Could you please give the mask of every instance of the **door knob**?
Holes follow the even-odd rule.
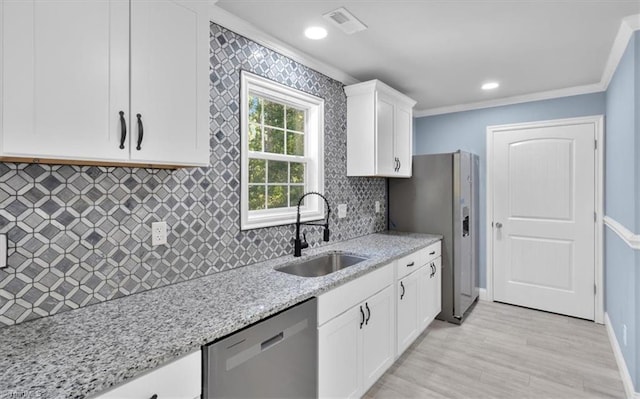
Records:
[[[497,228],[502,228],[502,223],[498,222],[497,221],[495,225],[496,227]]]

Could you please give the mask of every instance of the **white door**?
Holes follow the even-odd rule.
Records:
[[[494,300],[498,301],[594,320],[594,290],[595,242],[595,154],[596,123],[557,123],[557,124],[524,126],[511,129],[498,129],[493,132],[493,223]]]
[[[174,164],[207,164],[209,156],[208,98],[209,86],[208,74],[209,70],[208,51],[201,51],[208,48],[209,22],[206,11],[207,3],[202,1],[172,0],[131,0],[131,114],[132,134],[131,159],[139,162]]]
[[[394,362],[394,307],[393,286],[388,286],[387,288],[368,299],[364,304],[366,312],[365,326],[362,331],[362,340],[363,382],[362,393],[366,392],[384,373]]]
[[[366,315],[365,310],[359,305],[324,324],[318,328],[318,397],[323,398],[348,398],[360,396],[361,376],[361,335]]]
[[[128,160],[128,142],[120,149],[121,132],[120,111],[125,119],[129,117],[129,2],[98,0],[74,1],[70,0],[40,1],[7,0],[0,3],[2,8],[1,35],[3,42],[2,80],[4,85],[2,103],[2,152],[7,156],[86,160]]]

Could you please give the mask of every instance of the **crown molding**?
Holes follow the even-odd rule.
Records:
[[[497,99],[450,106],[441,107],[419,110],[414,110],[414,117],[420,117],[429,116],[487,108],[501,106],[518,104],[528,102],[552,99],[557,98],[606,91],[630,40],[634,32],[640,30],[640,14],[634,14],[623,19],[620,26],[607,60],[603,73],[599,82],[592,84],[572,87],[568,88]]]
[[[476,102],[421,110],[413,110],[414,117],[421,117],[452,113],[487,108],[517,104],[551,99],[593,93],[604,91],[599,84],[592,84],[590,85],[579,86],[568,88],[541,92],[490,100]]]
[[[213,3],[210,7],[210,19],[211,21],[247,38],[261,45],[279,53],[293,60],[317,71],[331,78],[339,81],[346,85],[359,83],[359,80],[336,68],[313,57],[293,47],[286,44],[252,25],[246,21],[223,9]]]
[[[623,56],[629,41],[635,31],[640,30],[640,14],[634,14],[623,19],[615,39],[606,64],[600,83],[603,88],[603,91],[607,89],[620,62]]]

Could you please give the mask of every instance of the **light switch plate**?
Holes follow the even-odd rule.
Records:
[[[152,240],[152,246],[164,245],[167,244],[167,226],[166,222],[153,222],[151,226]]]
[[[339,204],[338,207],[338,218],[345,218],[347,214],[347,204]]]
[[[379,201],[375,201],[375,213],[380,213],[380,203]]]
[[[0,234],[0,268],[8,267],[7,266],[7,259],[8,255],[7,244],[7,235],[5,234]]]

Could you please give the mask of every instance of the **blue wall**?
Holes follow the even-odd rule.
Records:
[[[636,33],[630,41],[606,92],[606,143],[605,166],[605,214],[614,219],[636,234],[640,231],[640,181],[640,133],[639,129],[640,115],[640,66],[639,33]],[[639,336],[637,312],[640,308],[638,303],[640,282],[640,256],[607,227],[605,234],[605,307],[637,391],[640,380],[640,371],[638,363],[640,359]],[[627,342],[625,346],[623,335],[624,325],[627,329]]]
[[[612,79],[606,94],[606,126],[607,142],[605,158],[605,213],[637,235],[640,229],[640,33],[636,32],[630,41]],[[605,307],[637,391],[640,383],[640,333],[638,316],[640,292],[640,254],[632,249],[619,237],[608,228],[605,234]],[[627,329],[627,344],[624,343],[624,325]]]
[[[481,286],[486,287],[485,233],[486,126],[602,114],[606,115],[605,142],[605,214],[614,219],[636,234],[640,234],[640,32],[636,32],[631,39],[606,92],[442,115],[419,118],[415,121],[414,154],[449,152],[461,149],[479,154],[481,161],[480,203],[481,243],[480,266]],[[604,238],[605,252],[605,307],[637,391],[640,390],[640,277],[640,252],[633,250],[609,228],[605,228]],[[623,326],[627,327],[627,344],[623,338]]]
[[[480,287],[486,287],[486,215],[485,190],[486,176],[486,126],[506,124],[605,114],[605,93],[596,93],[549,100],[540,101],[447,114],[418,118],[414,122],[415,127],[414,136],[414,154],[422,154],[452,152],[461,149],[478,154],[480,159]]]

